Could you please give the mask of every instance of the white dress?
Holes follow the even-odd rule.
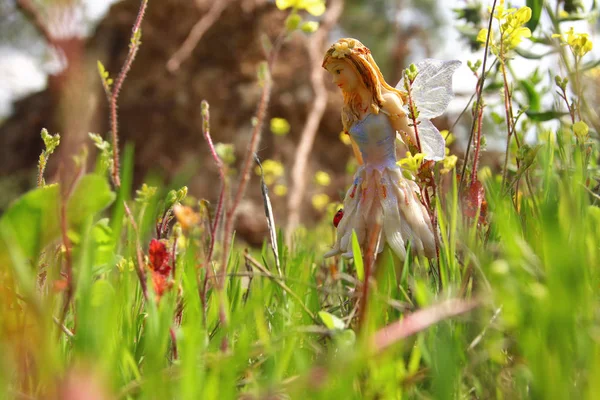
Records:
[[[333,249],[327,253],[325,257],[341,254],[347,257],[352,257],[352,230],[356,232],[360,247],[364,249],[371,229],[376,221],[382,221],[382,230],[377,251],[382,251],[386,242],[401,260],[406,258],[406,246],[410,241],[412,250],[429,257],[435,256],[435,238],[428,213],[418,197],[419,187],[412,181],[403,177],[401,168],[396,163],[395,141],[396,133],[387,115],[382,112],[378,114],[368,114],[350,128],[349,133],[357,144],[361,152],[364,164],[360,166],[354,176],[353,184],[348,191],[343,202],[344,214],[337,227],[337,238]]]
[[[361,120],[353,124],[349,132],[361,151],[364,164],[360,166],[354,176],[353,184],[348,191],[343,202],[343,216],[338,225],[336,242],[331,250],[325,254],[325,257],[341,254],[346,257],[352,257],[352,231],[356,232],[361,249],[365,248],[370,233],[377,220],[381,221],[382,229],[376,251],[381,252],[387,243],[401,260],[406,259],[406,248],[409,242],[413,251],[428,257],[435,257],[435,236],[429,215],[419,196],[419,189],[415,182],[404,177],[401,168],[397,164],[395,145],[396,132],[385,112],[377,114],[369,113]],[[451,82],[454,71],[460,65],[459,61],[443,61],[427,59],[417,64],[418,75],[411,87],[413,100],[419,111],[419,136],[425,158],[438,161],[444,158],[445,142],[439,132],[429,120],[443,113],[452,97]],[[396,87],[403,91],[403,80]]]

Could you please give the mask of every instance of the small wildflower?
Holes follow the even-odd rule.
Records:
[[[319,27],[319,23],[315,21],[307,21],[302,24],[300,28],[304,33],[313,33],[317,31]]]
[[[157,189],[156,187],[148,186],[145,182],[140,189],[136,191],[136,197],[135,201],[141,203],[148,203],[152,197],[156,194]]]
[[[574,29],[572,26],[568,31],[563,34],[553,34],[552,37],[555,38],[560,38],[561,42],[569,46],[574,55],[582,57],[590,51],[591,51],[593,47],[593,43],[590,39],[588,33],[574,33]]]
[[[292,7],[299,10],[305,10],[309,13],[315,16],[321,16],[325,11],[325,0],[276,0],[276,5],[278,9],[283,10]]]
[[[271,132],[275,135],[279,136],[283,136],[289,133],[290,129],[290,125],[288,121],[286,119],[282,118],[272,118],[270,122],[270,126]]]
[[[172,285],[172,283],[169,277],[171,270],[171,259],[173,255],[167,249],[165,241],[161,241],[154,239],[152,239],[149,246],[149,262],[148,267],[152,274],[152,279],[154,290],[159,301],[162,296]]]
[[[443,167],[440,171],[441,174],[445,174],[449,172],[455,168],[458,159],[456,155],[447,155],[443,160]]]
[[[285,196],[287,193],[288,189],[286,185],[280,184],[278,184],[274,186],[273,190],[275,195],[281,197]]]
[[[531,30],[524,25],[531,19],[532,13],[531,8],[525,6],[518,9],[514,8],[506,9],[502,0],[495,10],[494,18],[499,21],[500,25],[499,31],[500,35],[499,42],[493,32],[490,36],[490,41],[492,50],[495,54],[499,54],[499,46],[504,51],[512,50],[518,46],[523,39],[531,37]],[[479,32],[476,40],[485,45],[488,35],[488,29],[483,28]]]
[[[424,158],[424,153],[417,153],[413,156],[411,152],[406,152],[406,158],[401,159],[398,164],[411,172],[416,173],[419,169],[423,162]]]
[[[296,30],[302,21],[302,17],[296,13],[294,12],[287,17],[285,24],[286,28],[289,32]]]
[[[312,204],[314,208],[318,211],[323,211],[329,202],[330,200],[329,196],[325,194],[314,194],[312,198]]]
[[[177,204],[173,207],[173,211],[177,220],[183,229],[184,230],[189,230],[200,223],[200,215],[194,211],[191,207],[187,206],[183,206],[179,204]]]
[[[274,160],[268,159],[263,162],[262,165],[264,174],[264,178],[265,184],[269,186],[273,184],[278,178],[284,175],[284,169],[283,164],[279,162]],[[260,167],[257,166],[255,169],[255,173],[260,176],[261,172]]]
[[[447,146],[452,144],[456,139],[455,137],[450,131],[446,130],[442,130],[440,133],[443,138],[444,138],[446,145]]]
[[[329,186],[331,182],[331,180],[330,175],[323,171],[317,171],[314,178],[316,183],[321,186]]]
[[[580,138],[584,138],[588,136],[589,131],[589,127],[588,126],[585,122],[581,121],[577,122],[573,125],[573,131],[576,136]]]

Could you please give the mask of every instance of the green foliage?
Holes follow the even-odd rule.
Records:
[[[38,187],[41,187],[45,185],[44,173],[49,157],[53,153],[60,143],[60,134],[50,135],[44,127],[41,132],[41,136],[45,146],[45,148],[40,155],[38,163]]]
[[[113,168],[113,156],[112,145],[107,141],[103,139],[100,135],[93,133],[89,133],[89,136],[94,143],[95,146],[100,152],[98,159],[99,164],[101,173],[111,172]]]
[[[28,260],[34,260],[38,258],[42,249],[60,236],[60,212],[61,202],[60,187],[56,185],[50,185],[45,187],[32,190],[14,202],[11,206],[2,216],[0,220],[0,230],[2,234],[0,253],[3,265],[9,262],[8,255],[14,252]],[[66,223],[70,226],[75,227],[81,226],[88,218],[104,209],[114,201],[115,195],[111,190],[106,179],[98,175],[86,175],[78,183],[67,203]]]

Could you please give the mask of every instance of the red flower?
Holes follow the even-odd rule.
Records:
[[[153,286],[158,299],[173,285],[169,277],[171,270],[171,265],[172,255],[167,249],[166,243],[163,241],[152,239],[149,246],[149,263],[148,268],[151,270]]]
[[[171,268],[170,262],[171,256],[164,242],[154,239],[152,239],[149,246],[149,257],[150,263],[149,268],[153,271],[160,273],[162,275],[169,275]]]

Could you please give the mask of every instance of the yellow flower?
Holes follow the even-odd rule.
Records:
[[[315,175],[315,180],[318,185],[323,186],[329,186],[331,182],[331,180],[330,175],[323,171],[318,171]]]
[[[282,118],[272,118],[270,122],[270,128],[272,133],[276,135],[281,136],[286,135],[290,130],[290,125],[288,121],[286,119]]]
[[[439,171],[443,174],[445,174],[449,172],[455,168],[458,159],[456,155],[447,155],[443,160],[443,168]]]
[[[573,53],[577,56],[582,57],[590,51],[591,51],[593,47],[593,43],[590,39],[588,33],[574,33],[574,29],[572,26],[568,31],[563,34],[553,34],[552,37],[556,38],[556,37],[560,38],[561,42],[568,45]]]
[[[531,32],[529,28],[523,26],[531,19],[532,13],[532,9],[526,6],[517,10],[513,9],[508,11],[513,11],[506,15],[505,22],[501,26],[500,30],[508,50],[516,48],[521,43],[522,39],[531,37]]]
[[[424,153],[418,153],[413,156],[410,151],[406,153],[406,158],[401,159],[398,163],[401,166],[405,168],[405,169],[414,173],[417,173],[419,168],[423,161],[424,157]]]
[[[303,9],[315,16],[321,16],[325,11],[325,0],[276,0],[276,5],[280,10],[284,10],[290,7],[301,10]]]
[[[444,139],[446,143],[447,146],[453,143],[456,139],[454,135],[450,132],[447,130],[442,130],[440,133]]]
[[[494,18],[499,21],[500,25],[499,31],[500,33],[500,43],[495,43],[493,31],[490,37],[492,51],[498,55],[500,45],[503,47],[503,51],[511,50],[517,47],[523,39],[531,37],[531,33],[530,29],[524,26],[531,18],[532,14],[531,8],[525,6],[518,9],[514,8],[504,9],[504,2],[502,2],[496,8]],[[485,43],[487,39],[488,29],[481,29],[478,34],[476,39],[478,42]]]
[[[328,195],[324,194],[316,194],[312,196],[312,204],[315,209],[319,211],[323,211],[328,204],[330,200]]]
[[[319,23],[315,21],[307,21],[302,24],[300,28],[304,33],[313,33],[317,31],[319,27]]]
[[[273,160],[268,159],[262,163],[264,175],[264,180],[266,185],[270,186],[274,183],[276,179],[284,175],[284,167],[280,162]],[[261,175],[260,167],[255,167],[255,172],[257,175]]]
[[[273,190],[275,195],[281,197],[285,196],[287,193],[287,186],[286,186],[282,184],[278,184],[274,186]]]
[[[476,41],[485,44],[486,42],[488,33],[488,29],[486,28],[484,28],[480,30],[477,36]]]
[[[526,27],[518,27],[513,29],[507,37],[507,45],[508,49],[513,49],[517,47],[521,42],[524,38],[528,38],[532,36],[530,29]]]
[[[573,126],[573,131],[576,136],[580,138],[583,138],[587,136],[589,132],[589,128],[586,123],[582,121],[577,121]]]

